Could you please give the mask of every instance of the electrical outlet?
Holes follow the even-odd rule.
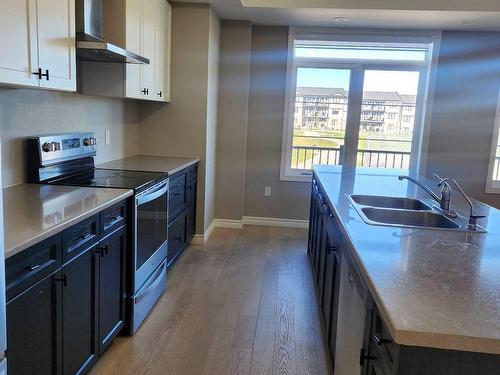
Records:
[[[265,186],[265,189],[264,193],[265,197],[270,197],[271,195],[271,186]]]
[[[110,143],[110,132],[111,131],[107,130],[105,132],[105,145],[109,145]]]

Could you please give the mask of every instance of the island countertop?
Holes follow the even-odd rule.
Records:
[[[152,155],[138,154],[133,156],[108,162],[101,164],[96,167],[100,168],[129,170],[167,173],[169,176],[200,161],[198,158],[190,157],[182,157],[166,156]]]
[[[19,184],[3,189],[4,249],[6,259],[39,242],[104,209],[132,195],[133,190],[85,187],[76,187],[34,184]]]
[[[477,201],[473,200],[475,213],[487,216],[478,222],[488,233],[477,233],[369,225],[364,222],[346,198],[347,194],[356,194],[416,197],[432,204],[424,191],[408,181],[399,181],[396,176],[409,173],[402,170],[389,170],[327,166],[315,166],[314,173],[326,196],[328,203],[337,215],[343,231],[350,245],[351,254],[365,281],[396,343],[403,345],[500,354],[500,211]],[[468,218],[467,203],[454,191],[452,195],[451,208]]]

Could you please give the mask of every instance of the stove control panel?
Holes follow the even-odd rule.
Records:
[[[28,142],[30,152],[38,152],[40,166],[46,166],[69,160],[77,159],[89,156],[96,156],[97,139],[93,133],[69,133],[71,134],[48,135],[33,137],[29,137]]]

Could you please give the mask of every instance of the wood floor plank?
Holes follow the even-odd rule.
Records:
[[[118,337],[91,372],[92,375],[229,375],[268,374],[327,375],[331,373],[322,335],[311,272],[306,253],[307,232],[303,230],[250,226],[246,226],[241,230],[217,228],[206,245],[190,246],[169,272],[167,290],[134,337]]]

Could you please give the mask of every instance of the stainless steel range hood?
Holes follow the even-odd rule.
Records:
[[[77,48],[77,55],[79,59],[84,61],[105,62],[121,63],[144,64],[150,64],[150,60],[118,46],[103,39],[103,17],[102,0],[76,0]]]

